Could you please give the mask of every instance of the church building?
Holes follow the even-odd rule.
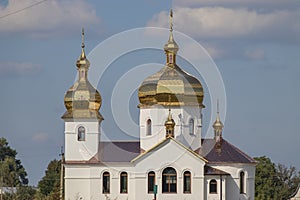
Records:
[[[139,103],[138,107],[140,112],[139,120],[140,134],[139,141],[101,141],[101,125],[103,118],[99,111],[102,103],[101,95],[90,83],[88,79],[89,61],[86,57],[83,40],[81,54],[76,63],[78,72],[78,79],[72,87],[66,92],[64,100],[66,111],[62,117],[65,123],[65,160],[64,164],[65,170],[64,183],[65,200],[163,200],[254,200],[255,160],[227,141],[223,136],[223,126],[218,113],[213,125],[214,131],[214,138],[202,138],[202,115],[204,92],[200,81],[183,70],[176,62],[176,56],[179,48],[173,36],[172,17],[172,12],[170,16],[171,21],[169,38],[164,47],[166,58],[165,66],[161,70],[145,79],[139,87],[138,93]]]

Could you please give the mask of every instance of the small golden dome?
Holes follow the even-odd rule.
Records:
[[[167,120],[165,121],[166,133],[166,138],[171,137],[175,138],[174,137],[174,132],[175,122],[172,117],[171,113],[171,109],[169,109],[169,114]]]
[[[165,126],[170,126],[170,127],[174,128],[175,124],[175,122],[172,117],[170,108],[169,110],[169,114],[167,120],[165,122]]]
[[[62,117],[64,119],[70,119],[81,118],[88,119],[92,118],[101,120],[103,119],[99,111],[102,101],[100,93],[92,86],[88,80],[87,75],[88,70],[90,65],[90,63],[86,57],[84,49],[84,41],[82,41],[82,51],[80,56],[76,63],[79,76],[78,80],[76,81],[74,85],[69,88],[65,95],[64,99],[64,103],[67,110]],[[84,32],[82,32],[82,40],[84,40]]]
[[[222,130],[224,126],[220,119],[219,114],[218,112],[217,115],[217,116],[215,121],[213,125],[213,127],[215,130],[219,129],[217,130]]]

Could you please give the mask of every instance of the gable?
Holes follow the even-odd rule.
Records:
[[[168,138],[154,146],[149,150],[143,153],[131,161],[137,166],[146,169],[150,166],[153,168],[162,168],[163,166],[167,166],[176,162],[176,165],[182,167],[196,166],[197,167],[204,166],[207,161],[202,157],[198,155],[174,139],[172,138]]]

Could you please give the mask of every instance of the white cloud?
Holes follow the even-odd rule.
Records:
[[[49,139],[49,135],[46,133],[36,133],[38,134],[34,134],[32,138],[33,141],[38,142],[44,142],[48,140]]]
[[[49,0],[32,7],[20,12],[10,15],[9,14],[27,7],[36,3],[36,0],[9,0],[6,7],[0,7],[0,17],[7,15],[9,16],[0,19],[0,32],[15,33],[27,33],[31,35],[46,36],[53,33],[60,34],[65,32],[78,31],[83,26],[95,25],[99,23],[99,18],[97,17],[95,9],[91,6],[84,0]]]
[[[31,74],[35,74],[41,71],[41,66],[38,64],[36,64],[28,62],[0,62],[0,75],[14,75]]]
[[[273,7],[282,7],[295,6],[299,6],[300,2],[296,0],[183,0],[185,1],[179,0],[174,0],[173,6],[178,6],[239,6],[237,7],[243,6],[247,6],[247,7],[251,6],[264,7],[268,8]]]
[[[245,8],[236,8],[238,9],[219,7],[209,7],[197,8],[177,7],[174,12],[174,25],[175,29],[196,38],[218,38],[222,39],[242,37],[248,37],[248,39],[282,40],[289,40],[297,38],[300,33],[300,25],[298,22],[300,18],[300,10],[278,10],[270,12],[261,12],[254,10],[249,10]],[[168,13],[164,11],[157,14],[148,22],[148,26],[168,27]]]

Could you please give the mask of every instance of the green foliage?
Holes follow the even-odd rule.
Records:
[[[295,191],[297,187],[300,182],[300,174],[295,167],[287,167],[281,164],[276,165],[268,158],[264,156],[260,157],[254,158],[258,163],[256,167],[255,188],[255,200],[272,200],[274,199],[279,200],[286,199]]]
[[[28,186],[22,186],[18,188],[17,189],[16,198],[15,196],[14,200],[32,200],[36,199],[34,198],[36,191],[37,190],[32,187]]]
[[[7,192],[3,196],[3,200],[34,200],[35,189],[27,185],[28,183],[27,174],[19,159],[16,159],[17,151],[11,148],[5,138],[0,138],[0,172],[1,182],[0,186],[6,187]]]
[[[8,187],[15,187],[25,185],[29,184],[28,183],[27,174],[23,166],[22,165],[20,160],[16,159],[17,152],[9,146],[7,140],[4,138],[0,138],[0,162],[1,178],[3,178],[3,186]]]
[[[41,199],[46,200],[44,199],[50,200],[54,200],[59,199],[60,191],[60,177],[61,165],[61,161],[55,160],[54,160],[49,163],[46,172],[45,170],[45,175],[42,179],[38,184],[38,194],[36,195],[37,199]]]

